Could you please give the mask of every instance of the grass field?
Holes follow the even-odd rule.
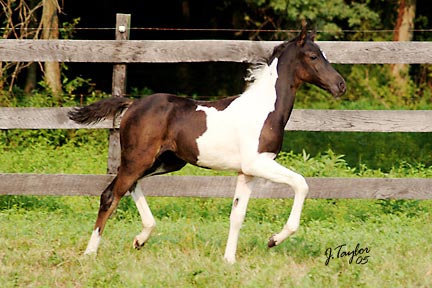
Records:
[[[327,200],[307,199],[299,231],[281,245],[271,249],[267,248],[267,238],[280,230],[288,217],[292,203],[292,199],[252,199],[240,237],[237,264],[229,265],[222,260],[228,232],[231,199],[161,198],[148,198],[149,204],[157,220],[157,229],[144,248],[139,251],[132,249],[132,238],[141,231],[141,222],[131,197],[125,197],[115,215],[109,220],[97,257],[83,256],[96,216],[99,201],[97,197],[62,197],[0,196],[0,287],[305,287],[432,287],[432,201],[374,200]],[[11,150],[3,149],[0,158],[0,172],[70,173],[104,173],[107,153],[89,145],[76,148],[66,145],[59,148],[39,147]],[[431,177],[431,169],[423,166],[400,166],[387,173],[376,170],[350,168],[341,156],[329,152],[317,157],[309,157],[307,153],[299,154],[286,153],[278,160],[306,176],[375,177]],[[187,167],[181,174],[209,174],[209,171]],[[351,258],[351,251],[356,251],[356,255]]]
[[[267,237],[280,229],[288,216],[291,200],[251,200],[248,214],[239,240],[238,263],[229,266],[222,259],[228,229],[229,199],[150,198],[149,202],[157,219],[158,227],[148,244],[139,252],[132,248],[132,239],[141,229],[139,217],[130,198],[125,198],[119,210],[109,222],[97,258],[83,256],[96,214],[99,199],[92,197],[9,197],[7,207],[2,207],[0,214],[2,248],[0,250],[0,287],[278,287],[430,287],[432,283],[432,263],[431,202],[395,201],[390,205],[383,202],[368,200],[319,200],[309,199],[306,203],[301,227],[297,234],[279,246],[272,249],[266,247]],[[343,253],[355,249],[358,244],[360,249],[369,249],[351,259]],[[328,247],[333,249],[334,258],[326,265]]]

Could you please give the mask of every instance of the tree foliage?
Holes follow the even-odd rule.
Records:
[[[321,40],[369,40],[376,35],[370,34],[365,34],[364,31],[384,29],[381,17],[384,13],[387,17],[387,11],[383,10],[378,10],[376,4],[369,0],[356,2],[352,1],[334,0],[325,1],[315,0],[304,1],[302,0],[274,0],[270,1],[260,0],[247,0],[250,9],[244,14],[245,24],[253,26],[257,28],[282,29],[293,29],[293,27],[298,27],[301,19],[306,19],[314,27],[323,33],[319,34]],[[388,5],[387,9],[392,9],[392,5]],[[388,35],[383,35],[384,38],[388,38]]]

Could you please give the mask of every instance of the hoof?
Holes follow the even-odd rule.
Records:
[[[84,257],[88,257],[92,258],[97,256],[97,252],[95,251],[85,251],[83,254]]]
[[[268,243],[268,248],[271,248],[277,245],[277,243],[275,239],[274,238],[275,235],[274,235],[270,237]]]
[[[236,262],[235,258],[229,257],[224,257],[225,262],[228,264],[232,265],[236,263]]]
[[[87,248],[84,253],[83,255],[88,256],[93,256],[97,255],[97,249],[95,249],[92,247],[88,248]]]
[[[140,243],[138,239],[136,238],[135,238],[133,243],[133,247],[137,250],[139,250],[144,246],[145,242],[144,243]]]

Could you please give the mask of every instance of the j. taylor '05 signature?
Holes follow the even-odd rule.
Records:
[[[339,245],[333,248],[326,248],[325,253],[326,258],[325,265],[329,264],[331,260],[336,259],[349,257],[349,264],[355,263],[363,265],[368,263],[370,255],[369,254],[371,249],[368,247],[361,247],[359,242],[353,250],[349,250],[346,244]]]

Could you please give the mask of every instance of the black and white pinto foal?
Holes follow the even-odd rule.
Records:
[[[292,110],[296,91],[303,82],[312,83],[338,96],[345,92],[345,81],[332,67],[314,41],[314,32],[308,34],[304,26],[302,32],[294,39],[276,47],[268,61],[252,72],[254,81],[243,94],[214,101],[198,101],[167,94],[155,94],[139,100],[120,98],[109,98],[70,112],[69,117],[78,123],[90,124],[115,115],[126,109],[120,124],[121,152],[121,163],[116,177],[101,195],[99,212],[94,229],[86,250],[86,254],[96,253],[107,219],[111,215],[126,192],[130,191],[142,219],[143,231],[134,238],[133,246],[138,249],[145,244],[156,224],[138,181],[146,176],[166,173],[180,169],[187,163],[206,168],[238,171],[238,176],[230,219],[230,228],[224,258],[230,263],[234,263],[239,234],[246,212],[248,201],[252,191],[255,176],[291,186],[295,193],[293,205],[288,221],[280,232],[270,237],[268,246],[272,247],[281,243],[298,229],[303,204],[308,191],[308,185],[302,176],[278,164],[274,159],[281,148],[284,130]]]

